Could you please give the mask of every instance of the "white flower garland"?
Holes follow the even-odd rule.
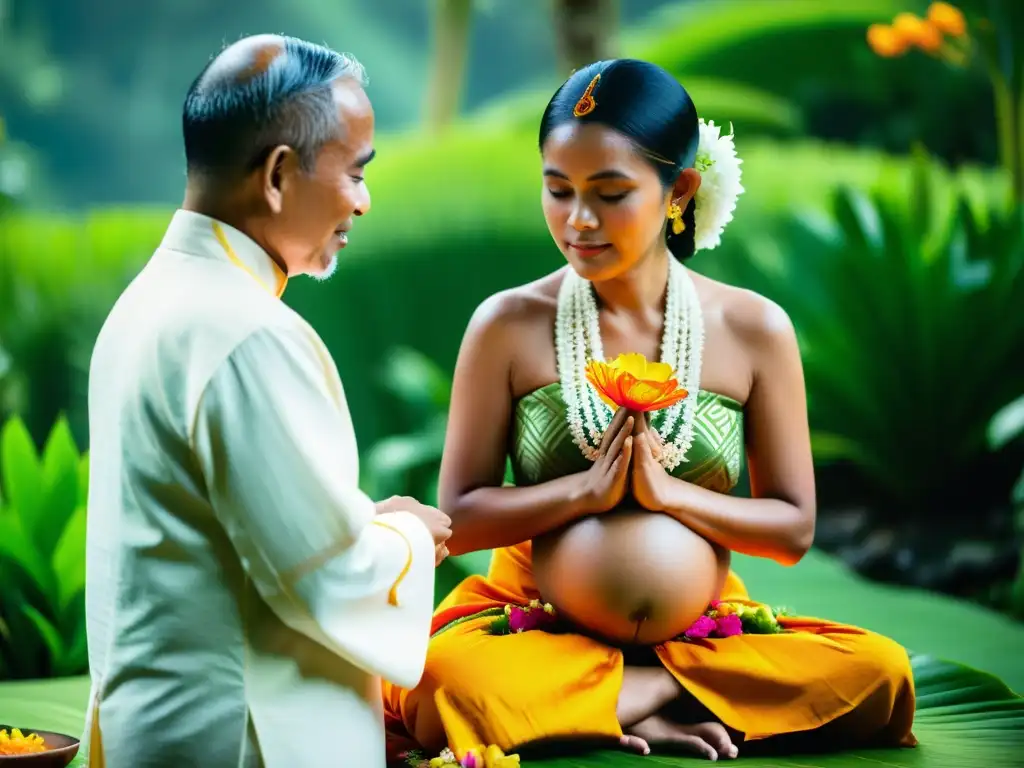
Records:
[[[724,227],[732,220],[738,198],[744,191],[741,181],[741,160],[736,153],[732,125],[729,134],[721,134],[721,128],[710,121],[699,119],[699,139],[694,168],[701,173],[701,184],[694,198],[695,250],[708,250],[719,246]]]
[[[559,291],[555,329],[556,360],[569,429],[574,442],[586,458],[593,461],[598,458],[601,439],[610,424],[613,413],[586,378],[585,370],[588,359],[605,360],[599,324],[599,312],[591,283],[570,269],[566,273]],[[658,462],[669,471],[688,459],[686,455],[693,442],[695,412],[699,391],[704,335],[703,317],[698,297],[688,270],[674,258],[669,261],[669,275],[660,359],[678,372],[679,382],[688,392],[688,396],[668,408],[662,425],[657,430],[663,442]]]

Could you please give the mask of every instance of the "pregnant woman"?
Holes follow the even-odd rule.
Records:
[[[577,71],[554,94],[542,118],[543,210],[551,235],[568,265],[537,281],[493,296],[475,312],[465,336],[457,365],[440,484],[440,505],[452,518],[451,554],[494,549],[489,575],[467,579],[438,608],[423,682],[411,692],[385,684],[384,700],[394,744],[409,737],[432,755],[449,746],[458,758],[480,744],[507,750],[542,741],[611,742],[639,752],[686,750],[713,759],[734,758],[753,742],[790,746],[913,745],[914,688],[907,653],[893,641],[860,629],[811,618],[773,616],[751,599],[729,563],[733,551],[795,565],[811,546],[815,524],[815,492],[802,369],[793,327],[782,309],[760,296],[704,278],[683,265],[696,251],[715,247],[742,190],[731,138],[700,120],[688,94],[670,74],[646,62],[614,59]],[[651,414],[607,405],[585,378],[588,360],[605,361],[625,352],[668,363],[689,395],[677,404]],[[753,498],[729,496],[746,454]],[[502,485],[507,458],[511,459],[515,487]]]

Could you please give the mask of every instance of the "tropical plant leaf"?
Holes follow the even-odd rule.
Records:
[[[1024,441],[989,440],[991,420],[1020,395],[1019,361],[1024,358],[1024,234],[1020,212],[998,204],[971,205],[964,191],[940,187],[934,165],[921,157],[913,163],[907,184],[883,183],[869,194],[842,186],[832,195],[831,215],[823,227],[819,217],[797,216],[781,237],[794,243],[780,267],[764,257],[765,248],[752,250],[752,258],[729,260],[724,279],[762,293],[784,305],[794,320],[803,353],[811,424],[819,460],[849,459],[864,478],[862,503],[871,503],[882,514],[897,508],[904,520],[956,513],[964,505],[989,511],[1003,505],[1024,458]],[[996,425],[997,435],[1019,433],[1005,420]],[[935,472],[935,467],[958,467],[956,472]]]
[[[439,412],[446,413],[451,393],[451,378],[435,362],[425,355],[413,349],[403,346],[393,349],[384,362],[381,379],[385,387],[405,404],[417,410],[422,415],[434,416]]]
[[[377,498],[393,495],[409,495],[426,500],[431,499],[431,493],[436,494],[436,479],[444,445],[447,414],[442,412],[437,414],[418,430],[409,434],[392,436],[379,441],[368,452],[365,461],[362,483],[370,495]],[[428,487],[419,486],[413,487],[409,480],[413,474],[423,474]]]
[[[50,675],[52,670],[50,653],[37,625],[24,609],[30,605],[18,588],[5,585],[4,594],[4,601],[0,606],[0,621],[3,625],[3,633],[0,637],[0,643],[4,650],[4,660],[8,675],[16,679],[44,678]]]
[[[47,605],[57,605],[59,592],[56,578],[49,564],[39,551],[34,541],[26,534],[19,518],[13,514],[11,510],[0,510],[0,564],[7,578],[16,580],[24,593],[37,593]],[[8,589],[0,590],[0,605],[4,604],[10,599],[11,595]]]
[[[993,418],[989,425],[988,432],[988,442],[995,449],[999,449],[1024,435],[1024,396],[1023,394],[998,412]]]
[[[29,524],[40,517],[44,501],[44,483],[42,466],[30,433],[21,419],[15,417],[8,420],[0,431],[0,480],[4,484],[7,509],[14,511],[22,522]],[[27,532],[31,533],[31,526]]]
[[[33,534],[42,554],[47,557],[51,556],[78,504],[79,491],[78,484],[79,452],[66,419],[62,415],[55,424],[45,445],[42,458],[43,502],[37,519],[31,522]]]
[[[88,501],[89,458],[89,453],[83,453],[79,462],[77,471],[78,473],[78,486],[79,490],[78,503],[79,506],[86,506]]]
[[[23,614],[35,628],[48,653],[51,665],[55,670],[59,667],[59,663],[64,654],[64,643],[56,627],[42,614],[30,604],[23,603],[20,608]],[[26,642],[29,638],[19,638],[15,637],[14,642]]]
[[[65,527],[54,551],[52,563],[57,583],[59,606],[62,609],[66,607],[74,596],[80,592],[85,583],[85,542],[87,518],[85,505],[78,507]]]
[[[62,613],[60,620],[60,629],[65,651],[54,673],[55,677],[78,675],[88,672],[88,651],[84,593],[83,589],[74,595]]]

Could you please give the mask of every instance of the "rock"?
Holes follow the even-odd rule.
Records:
[[[870,515],[863,509],[844,509],[823,515],[815,545],[836,555],[852,569],[864,577],[874,581],[922,588],[958,597],[985,601],[994,589],[1013,580],[1020,570],[1023,539],[1013,531],[1012,521],[1000,510],[962,518],[960,527],[931,525],[872,526]]]
[[[862,508],[853,508],[849,509],[832,510],[820,515],[816,526],[815,537],[815,546],[825,551],[832,552],[848,544],[852,541],[857,541],[865,535],[869,526],[869,514],[867,510]]]

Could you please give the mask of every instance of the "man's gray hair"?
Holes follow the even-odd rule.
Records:
[[[211,61],[191,86],[185,99],[182,119],[186,160],[189,173],[217,176],[245,174],[262,164],[273,147],[284,144],[296,151],[304,170],[312,171],[322,145],[339,134],[338,113],[331,88],[337,79],[351,79],[364,88],[368,82],[365,68],[354,56],[291,37],[279,37],[279,48],[262,68],[254,66],[241,73],[237,67],[217,67],[220,57]]]

